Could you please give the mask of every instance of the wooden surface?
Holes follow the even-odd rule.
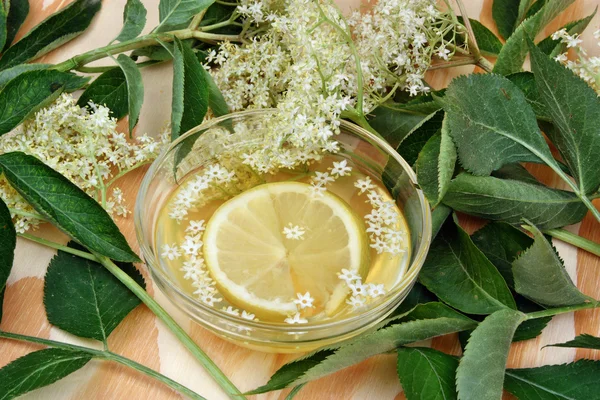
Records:
[[[110,336],[109,343],[112,350],[142,363],[186,385],[211,400],[225,398],[219,389],[163,325],[144,307],[137,307]],[[4,330],[92,346],[99,344],[79,339],[50,326],[46,319],[42,302],[43,278],[47,264],[54,253],[47,248],[19,239],[14,268],[8,282],[4,303],[4,317],[0,328]],[[154,399],[159,400],[181,398],[165,386],[128,369],[109,363],[91,362],[81,370],[50,386],[26,395],[28,399]],[[247,350],[224,341],[196,325],[174,308],[150,282],[148,290],[178,321],[243,392],[266,382],[276,369],[294,356],[268,354]],[[395,356],[381,355],[305,386],[296,399],[404,399],[395,371]],[[509,367],[526,367],[569,362],[582,357],[600,359],[600,351],[553,348],[541,349],[544,345],[568,340],[581,333],[600,335],[600,309],[555,317],[539,338],[513,345],[509,359]],[[66,46],[44,57],[41,62],[58,62],[86,50],[106,45],[120,30],[125,0],[103,1],[103,7],[89,31]],[[143,69],[146,96],[138,131],[153,134],[169,119],[171,70],[169,65]],[[554,241],[571,276],[585,294],[600,299],[600,259],[563,243]],[[591,14],[599,0],[577,0],[571,7],[549,26],[541,36],[546,36],[567,22]],[[69,1],[56,0],[30,0],[31,12],[20,35]],[[40,347],[0,339],[0,366]],[[491,15],[491,0],[465,0],[470,17],[477,19],[495,31]],[[588,215],[583,222],[568,229],[600,243],[600,226]],[[448,71],[439,71],[427,78],[434,87],[444,86],[454,76],[471,72],[473,67],[463,67]],[[132,206],[144,170],[125,178],[120,183]],[[455,334],[430,341],[434,347],[456,355],[460,350]],[[593,53],[600,53],[591,33],[600,27],[600,16],[596,15],[584,37],[586,46]],[[145,0],[149,20],[145,32],[158,23],[157,0]],[[137,251],[132,218],[117,221],[133,247]],[[558,184],[558,180],[544,168],[534,167],[531,171],[546,183]],[[66,237],[51,228],[43,228],[37,234],[66,242]],[[284,399],[286,392],[277,392],[254,397],[258,399]],[[345,8],[359,0],[340,0]],[[465,219],[467,227],[473,228],[478,222]],[[140,266],[146,276],[145,266]]]

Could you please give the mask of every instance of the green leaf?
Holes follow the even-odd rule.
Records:
[[[128,113],[129,131],[131,135],[134,129],[137,124],[144,98],[144,87],[141,73],[135,62],[131,58],[121,53],[116,60],[119,66],[125,75],[127,86]]]
[[[44,303],[49,323],[72,334],[105,342],[110,334],[127,315],[131,311],[140,304],[139,298],[99,263],[84,259],[59,250],[57,254],[51,261],[45,276],[44,293]],[[118,266],[134,279],[140,286],[145,287],[144,278],[131,263],[122,263]],[[71,242],[70,247],[79,248]]]
[[[539,181],[524,168],[521,164],[517,163],[507,164],[498,170],[494,171],[491,175],[497,178],[504,179],[515,180],[531,184],[543,186],[543,184]]]
[[[512,34],[517,23],[519,12],[519,7],[522,0],[494,0],[492,6],[492,16],[496,24],[497,30],[504,39],[508,39]]]
[[[401,110],[397,110],[383,106],[379,106],[370,114],[369,123],[385,140],[389,142],[391,146],[397,148],[400,143],[411,134],[415,132],[429,120],[433,118],[436,114],[435,112],[427,114],[417,113],[411,111]]]
[[[492,263],[496,267],[503,277],[510,288],[514,288],[514,280],[512,272],[512,263],[519,255],[533,244],[533,240],[529,236],[518,229],[508,224],[501,222],[491,222],[474,233],[471,237],[473,242]]]
[[[219,117],[225,115],[229,113],[229,108],[220,90],[216,84],[210,73],[203,68],[200,68],[204,75],[204,79],[208,89],[208,105],[212,112],[215,117]]]
[[[450,214],[452,213],[452,209],[444,204],[439,204],[432,212],[432,241],[436,237],[442,227]]]
[[[44,64],[36,63],[34,64],[23,64],[19,65],[0,71],[0,90],[2,90],[10,81],[14,79],[18,76],[26,72],[30,71],[47,69],[51,64]]]
[[[96,13],[100,10],[101,4],[101,0],[75,0],[75,1],[43,21],[4,53],[0,61],[0,70],[18,65],[41,56],[69,41],[81,34],[90,24]]]
[[[23,73],[10,81],[0,93],[0,136],[5,133],[9,132],[34,112],[55,100],[63,90],[71,89],[82,86],[87,82],[89,78],[84,78],[68,73],[55,70],[38,70]]]
[[[596,399],[600,390],[600,361],[580,360],[570,364],[552,365],[535,368],[515,369],[506,370],[504,388],[521,400],[587,400]]]
[[[284,365],[273,375],[267,384],[247,393],[256,394],[276,390],[306,382],[319,378],[357,363],[374,355],[390,351],[406,344],[446,334],[474,328],[475,322],[440,303],[431,303],[418,306],[404,316],[399,316],[389,324],[374,332],[360,336],[341,345],[321,349]]]
[[[2,307],[4,291],[6,286],[6,283],[10,274],[14,260],[14,253],[16,245],[16,233],[9,209],[0,197],[0,323],[2,319]]]
[[[571,192],[553,189],[537,184],[532,184],[514,180],[505,180],[492,177],[477,177],[466,173],[462,173],[452,180],[444,199],[445,204],[458,211],[492,220],[503,221],[515,225],[521,223],[524,217],[542,229],[549,229],[561,227],[581,221],[587,212],[587,208],[579,200],[575,194]]]
[[[12,399],[31,391],[51,384],[65,377],[81,368],[91,360],[91,356],[84,352],[52,348],[33,352],[17,359],[0,369],[0,400],[7,400]]]
[[[524,296],[540,304],[554,307],[581,304],[590,299],[581,293],[573,283],[556,251],[551,244],[544,236],[537,227],[533,226],[534,234],[534,243],[513,262],[513,272],[515,283],[515,290]]]
[[[447,221],[442,229],[433,242],[419,276],[420,282],[447,304],[461,311],[471,314],[488,314],[501,309],[510,308],[516,309],[516,305],[510,291],[503,278],[493,265],[473,243],[467,233],[460,227],[456,221]]]
[[[139,262],[138,258],[128,245],[126,240],[106,211],[93,199],[66,178],[34,157],[20,152],[12,152],[0,155],[0,163],[5,177],[9,182],[25,199],[33,208],[70,236],[91,250],[118,261],[131,262]]]
[[[437,302],[438,300],[437,296],[436,296],[419,283],[415,282],[413,287],[409,293],[406,297],[394,311],[389,318],[394,318],[399,315],[403,315],[413,309],[418,305],[428,303]]]
[[[202,123],[208,109],[209,97],[209,90],[202,67],[193,51],[187,46],[177,39],[174,48],[173,96],[171,120],[171,138],[174,140],[184,133]]]
[[[436,134],[430,138],[421,151],[416,163],[416,170],[418,182],[420,187],[424,192],[432,207],[436,207],[440,203],[444,196],[454,173],[455,165],[457,156],[455,147],[449,134],[447,120],[444,119],[440,133]]]
[[[459,398],[463,400],[497,400],[502,398],[503,383],[508,353],[514,333],[519,324],[525,320],[526,316],[516,311],[505,309],[496,312],[487,317],[473,332],[470,337],[462,358],[457,369],[456,381]]]
[[[535,338],[541,334],[543,330],[552,319],[552,315],[547,317],[544,317],[526,320],[518,327],[513,337],[513,342],[527,340]],[[544,310],[545,308],[517,293],[514,293],[514,297],[517,304],[518,311],[525,313],[530,313]]]
[[[517,73],[509,75],[505,77],[508,79],[518,87],[524,95],[527,102],[533,110],[537,119],[548,121],[552,121],[548,110],[541,97],[536,87],[534,75],[530,72],[519,72]]]
[[[476,40],[480,51],[483,55],[490,56],[497,56],[501,50],[503,45],[496,35],[480,22],[474,19],[469,19]],[[460,16],[456,17],[462,25],[464,19]]]
[[[458,360],[454,357],[430,348],[418,347],[402,347],[398,349],[397,372],[407,400],[418,400],[422,399],[435,400],[448,400],[457,398],[455,384],[455,375],[458,364]]]
[[[539,130],[534,112],[527,102],[522,92],[508,79],[492,74],[475,74],[454,79],[449,86],[443,101],[449,124],[451,134],[457,147],[459,159],[464,168],[477,175],[486,175],[506,164],[523,161],[544,162],[548,165],[556,165],[549,148]]]
[[[413,129],[409,133],[400,143],[397,147],[398,153],[411,165],[415,164],[421,151],[429,139],[441,130],[442,123],[444,116],[444,112],[438,112],[424,120]]]
[[[212,4],[214,3],[214,0],[160,0],[159,7],[159,19],[160,23],[155,30],[157,32],[162,32],[176,29],[188,23],[193,16],[208,8]]]
[[[528,52],[526,37],[535,37],[543,28],[566,8],[575,1],[573,0],[548,0],[535,15],[527,19],[517,27],[513,35],[507,41],[504,45],[499,55],[494,67],[494,72],[499,74],[504,75],[520,72]]]
[[[570,341],[563,343],[553,344],[544,347],[559,347],[576,348],[580,348],[593,349],[600,350],[600,338],[587,334],[583,334],[578,336],[574,339]]]
[[[135,50],[131,53],[132,57],[146,57],[151,60],[160,61],[164,61],[171,60],[172,56],[171,52],[162,46],[146,46],[148,47],[139,48]],[[165,45],[169,45],[169,43],[165,43]]]
[[[546,4],[547,0],[535,0],[530,6],[524,16],[525,17],[521,17],[521,20],[529,18],[533,16],[542,9],[542,7]],[[521,0],[529,3],[532,0]]]
[[[570,70],[557,63],[544,54],[534,45],[530,42],[531,62],[537,88],[557,128],[545,131],[559,150],[574,178],[581,193],[590,194],[596,191],[600,186],[600,156],[600,100],[597,93],[593,89]]]
[[[146,9],[140,0],[127,0],[124,11],[123,18],[123,26],[121,31],[115,40],[121,42],[136,38],[142,31],[146,23],[146,17],[147,11]]]
[[[120,68],[113,68],[103,73],[94,80],[79,98],[78,103],[79,107],[84,107],[88,105],[90,101],[99,105],[104,105],[110,109],[114,118],[120,119],[127,115],[129,108],[127,86],[127,81],[123,72]]]
[[[566,51],[567,49],[566,44],[562,43],[560,39],[556,40],[552,39],[552,34],[537,44],[537,45],[542,52],[552,57],[554,57]],[[563,26],[561,29],[565,29],[569,35],[581,34],[587,27],[595,15],[597,11],[597,6],[593,13],[587,17],[579,20],[573,21]]]
[[[4,48],[6,44],[7,38],[7,24],[8,8],[10,5],[10,1],[0,1],[0,48]]]
[[[28,0],[9,0],[10,5],[7,18],[7,34],[6,41],[4,47],[1,51],[5,51],[12,43],[18,32],[20,28],[24,22],[29,12],[29,4]]]

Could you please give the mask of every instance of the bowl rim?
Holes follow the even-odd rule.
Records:
[[[387,156],[392,157],[400,164],[407,175],[417,194],[422,214],[421,223],[423,227],[421,234],[421,241],[412,261],[409,265],[406,273],[398,287],[388,293],[374,306],[365,311],[344,319],[312,324],[300,324],[296,325],[272,322],[249,320],[227,313],[215,307],[208,306],[187,293],[160,268],[154,265],[157,255],[152,251],[151,246],[144,238],[145,231],[143,217],[145,212],[142,208],[147,192],[156,173],[160,169],[168,154],[183,141],[200,130],[204,130],[228,120],[277,113],[278,109],[272,108],[267,109],[249,110],[231,113],[205,122],[191,129],[172,142],[157,156],[144,176],[137,194],[134,212],[134,224],[137,240],[145,263],[153,278],[159,280],[158,286],[168,300],[174,303],[179,300],[212,316],[254,331],[268,330],[302,334],[313,332],[326,331],[332,328],[341,327],[364,320],[368,324],[391,305],[402,293],[408,287],[412,287],[425,260],[432,238],[432,220],[430,206],[421,189],[418,188],[416,175],[412,168],[386,140],[351,122],[340,120],[340,128],[347,130],[360,137],[382,150]],[[174,298],[161,287],[164,285],[178,296],[178,300]],[[187,314],[192,314],[187,307],[183,307],[179,304],[175,304],[178,308],[186,310]],[[193,319],[202,320],[198,315],[187,315]],[[303,340],[290,340],[289,342],[299,343]]]

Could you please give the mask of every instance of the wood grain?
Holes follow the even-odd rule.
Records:
[[[210,399],[226,399],[218,387],[161,323],[145,307],[139,307],[126,318],[110,337],[110,346],[115,351],[162,372]],[[93,346],[97,344],[74,337],[50,326],[47,321],[42,302],[43,278],[47,264],[54,253],[50,249],[19,239],[15,266],[7,287],[4,303],[4,316],[0,329]],[[178,399],[179,395],[142,375],[112,364],[91,362],[86,367],[57,383],[24,396],[28,399]],[[170,303],[152,284],[144,267],[140,266],[149,282],[148,290],[174,317],[242,390],[249,390],[265,382],[274,371],[293,356],[262,353],[245,349],[225,341],[193,323]],[[307,385],[296,399],[405,399],[395,373],[395,356],[381,355]],[[600,334],[600,310],[590,310],[554,318],[539,338],[513,345],[509,357],[509,367],[527,367],[566,362],[582,358],[600,359],[600,351],[552,348],[540,349],[544,345],[568,340],[581,333]],[[65,46],[43,57],[43,62],[59,62],[81,52],[107,44],[119,32],[125,0],[103,1],[103,7],[89,31]],[[156,134],[169,118],[171,79],[170,65],[144,69],[146,94],[138,131]],[[568,270],[580,289],[592,297],[600,298],[600,259],[563,243],[555,241]],[[31,11],[18,38],[53,12],[69,3],[65,0],[30,0]],[[539,36],[544,37],[571,20],[590,14],[597,4],[598,0],[578,0]],[[0,367],[39,347],[5,340],[0,340]],[[477,18],[485,25],[495,31],[491,13],[491,0],[466,0],[469,16]],[[474,72],[471,66],[428,74],[428,81],[436,88],[444,87],[454,76]],[[133,204],[144,171],[138,171],[117,183],[125,192],[129,205]],[[600,243],[599,226],[589,214],[583,222],[568,229]],[[455,334],[430,340],[433,347],[459,356],[461,350]],[[597,14],[583,38],[588,49],[598,54],[600,49],[594,42],[592,32],[600,27],[600,18]],[[547,184],[562,185],[546,167],[529,166],[530,171]],[[148,13],[147,31],[157,23],[157,0],[144,0]],[[137,251],[132,218],[116,221]],[[39,234],[66,242],[66,237],[50,227],[44,227]],[[262,400],[284,399],[287,390],[253,397]],[[482,223],[471,218],[460,218],[470,232]],[[358,5],[361,0],[338,0],[346,8]],[[95,65],[102,65],[107,61],[98,61]]]

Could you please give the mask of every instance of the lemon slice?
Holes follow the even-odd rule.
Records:
[[[368,261],[368,243],[362,222],[342,199],[327,191],[321,196],[313,196],[310,185],[298,182],[280,182],[260,185],[233,198],[222,205],[214,214],[207,225],[203,240],[206,266],[222,295],[235,305],[263,317],[272,317],[276,315],[289,315],[298,311],[294,301],[296,294],[309,292],[314,301],[314,313],[325,310],[328,315],[345,303],[348,289],[340,289],[341,282],[337,275],[343,268],[363,275]],[[289,239],[283,232],[290,224],[304,231],[300,239]]]

